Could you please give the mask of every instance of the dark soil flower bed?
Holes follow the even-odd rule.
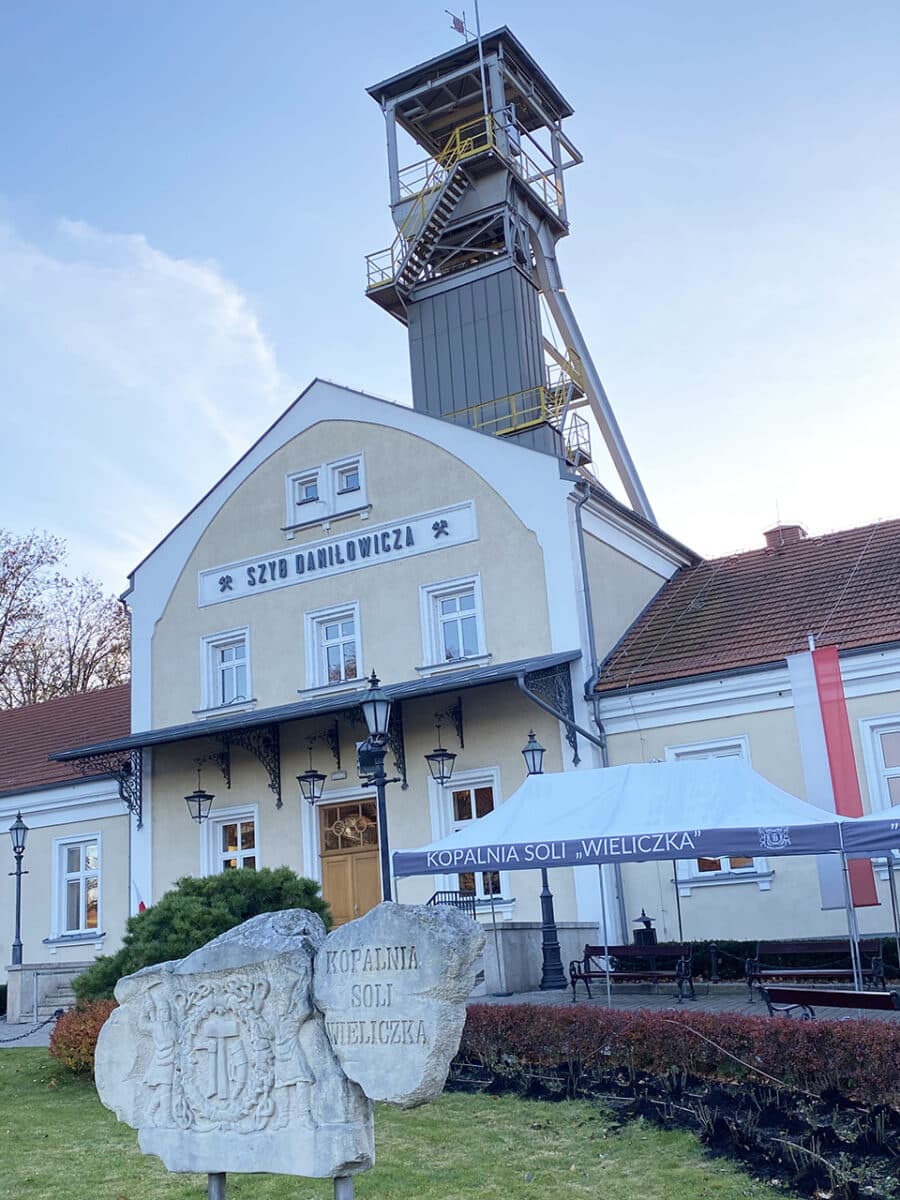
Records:
[[[712,1152],[740,1158],[765,1179],[817,1200],[895,1200],[900,1194],[900,1109],[895,1105],[900,1061],[900,1028],[880,1021],[799,1022],[782,1019],[729,1017],[711,1014],[669,1014],[526,1006],[472,1007],[448,1088],[506,1093],[541,1099],[585,1098],[599,1100],[625,1120],[642,1116],[664,1127],[680,1126],[694,1131]]]

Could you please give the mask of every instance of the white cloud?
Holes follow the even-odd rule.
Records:
[[[292,399],[248,298],[211,263],[172,258],[137,234],[113,234],[64,219],[44,246],[28,241],[11,226],[0,224],[0,370],[4,415],[1,525],[12,529],[45,528],[69,540],[71,569],[100,575],[110,587],[124,586],[126,573],[236,459]]]

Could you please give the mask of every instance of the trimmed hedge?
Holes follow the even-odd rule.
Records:
[[[886,1104],[900,1107],[900,1022],[871,1020],[803,1021],[729,1014],[611,1010],[578,1006],[523,1005],[471,1005],[456,1062],[481,1066],[498,1075],[513,1075],[529,1069],[566,1068],[572,1095],[582,1079],[594,1073],[620,1069],[663,1075],[680,1070],[707,1079],[732,1080],[753,1077],[765,1083],[764,1075],[790,1088],[815,1094],[833,1091],[868,1105]]]
[[[98,1000],[79,1004],[58,1019],[51,1035],[49,1046],[50,1054],[75,1073],[93,1073],[95,1048],[101,1027],[117,1005],[116,1000]]]

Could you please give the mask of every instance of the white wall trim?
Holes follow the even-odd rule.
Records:
[[[0,829],[7,819],[12,822],[20,810],[28,828],[46,828],[62,824],[93,822],[100,819],[116,817],[127,818],[129,814],[119,796],[116,782],[112,779],[102,780],[85,780],[34,791],[25,791],[0,798]]]
[[[95,830],[88,830],[84,832],[74,832],[53,839],[51,869],[51,905],[49,939],[53,941],[74,938],[86,941],[102,941],[103,934],[104,884],[104,860],[101,831]],[[60,886],[62,871],[62,848],[69,845],[78,845],[91,841],[97,842],[98,869],[98,918],[96,931],[86,931],[68,932],[63,929],[63,899]]]
[[[787,665],[764,670],[724,676],[710,676],[687,683],[607,694],[598,694],[598,712],[608,734],[630,732],[717,718],[791,708],[793,701]],[[840,663],[846,699],[900,691],[900,648],[842,657]]]

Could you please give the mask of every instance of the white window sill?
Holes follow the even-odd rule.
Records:
[[[366,678],[351,680],[344,680],[337,683],[317,686],[305,689],[298,689],[297,694],[305,698],[313,699],[319,697],[356,692],[364,689],[367,685]]]
[[[192,710],[194,716],[201,720],[236,713],[252,711],[256,708],[258,702],[255,698],[250,700],[236,702],[226,705]]]
[[[308,516],[304,515],[303,519],[292,522],[280,528],[289,541],[295,533],[321,524],[326,534],[329,530],[332,522],[357,515],[362,519],[366,519],[371,509],[371,504],[361,500],[357,505],[329,512],[310,513]],[[298,504],[298,508],[305,507]]]
[[[415,668],[418,675],[425,678],[471,668],[489,665],[492,659],[492,654],[477,655],[434,664],[428,664]]]
[[[82,945],[94,943],[100,946],[106,935],[105,931],[86,931],[77,933],[55,934],[42,940],[42,944],[55,947],[61,947],[71,945]]]
[[[692,889],[741,884],[756,884],[760,891],[766,891],[771,889],[771,882],[774,875],[773,871],[767,872],[727,873],[719,875],[710,873],[709,877],[700,877],[688,879],[678,879],[679,896],[683,898],[690,897]]]

